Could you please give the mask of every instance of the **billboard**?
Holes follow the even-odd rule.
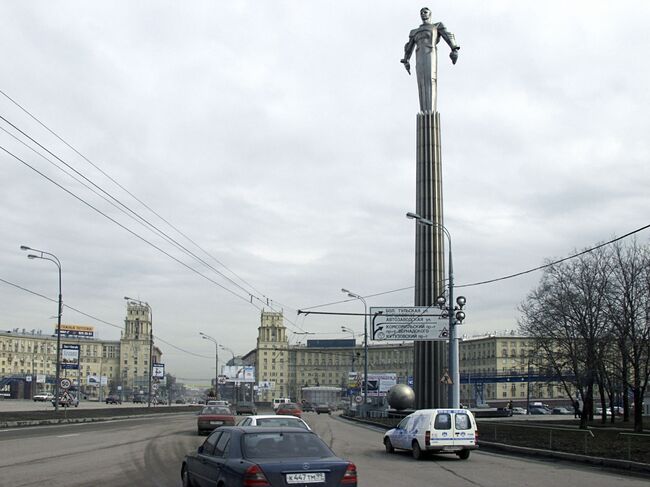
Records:
[[[75,338],[79,337],[88,338],[94,338],[94,327],[90,326],[80,325],[70,325],[60,324],[60,335],[63,337],[70,337]],[[55,334],[56,332],[56,325],[55,327]]]
[[[87,385],[97,387],[102,386],[106,386],[108,382],[108,380],[107,376],[88,376],[86,379]]]
[[[391,387],[397,384],[397,373],[384,373],[380,374],[368,374],[368,397],[381,397],[386,396]],[[363,372],[348,372],[348,388],[349,394],[354,395],[362,394],[364,390],[363,377]]]
[[[153,363],[152,366],[152,377],[155,378],[164,378],[165,376],[165,365],[161,363]]]
[[[275,386],[274,382],[270,381],[262,381],[258,384],[257,388],[259,391],[263,391],[274,390]]]
[[[73,344],[63,344],[61,350],[61,369],[79,369],[79,362],[80,346]]]
[[[448,334],[449,318],[435,307],[371,307],[370,312],[372,319],[371,339],[379,341],[392,340],[400,341],[423,340],[448,340]]]
[[[255,366],[222,366],[222,371],[221,375],[225,377],[227,382],[255,382]]]

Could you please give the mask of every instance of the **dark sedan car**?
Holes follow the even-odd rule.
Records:
[[[314,408],[315,412],[319,414],[323,413],[324,414],[331,414],[331,409],[330,405],[325,403],[320,403],[322,404],[317,404]]]
[[[106,397],[105,402],[107,404],[122,404],[121,398],[118,396],[114,395],[110,395]]]
[[[206,406],[198,413],[197,426],[197,431],[199,435],[213,431],[213,430],[222,426],[233,426],[235,423],[235,416],[229,408],[221,406]]]
[[[246,414],[257,415],[257,408],[255,404],[251,402],[239,402],[235,407],[235,413],[238,415],[242,414]]]
[[[325,487],[344,486],[357,487],[357,471],[355,465],[336,456],[318,436],[312,432],[297,428],[223,427],[212,433],[198,449],[196,453],[187,454],[182,464],[181,475],[184,486],[204,487],[210,485],[276,487],[314,485]]]

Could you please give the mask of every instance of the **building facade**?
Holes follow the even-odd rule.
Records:
[[[79,345],[79,369],[62,369],[59,376],[70,378],[75,385],[81,383],[81,393],[88,398],[99,398],[111,393],[120,394],[125,398],[129,398],[137,391],[148,391],[149,357],[149,346],[151,335],[151,322],[140,305],[129,301],[127,305],[127,316],[120,340],[101,340],[92,337],[93,333],[87,333],[86,337],[75,335],[64,336],[63,330],[76,327],[62,324],[61,345]],[[51,334],[45,334],[40,330],[0,330],[0,394],[6,397],[29,398],[40,392],[53,392],[56,369],[56,330]],[[161,361],[162,353],[158,347],[152,346],[154,364]],[[76,328],[93,329],[86,326]]]
[[[504,406],[510,402],[518,406],[525,406],[527,402],[542,400],[546,402],[568,403],[570,400],[560,381],[542,364],[534,356],[534,342],[532,338],[518,335],[513,332],[502,332],[479,337],[465,338],[460,342],[461,403],[473,406],[488,403],[493,406]]]
[[[257,402],[270,403],[274,397],[288,397],[297,401],[303,400],[302,389],[308,387],[338,387],[344,392],[348,386],[349,373],[363,371],[364,347],[353,340],[339,340],[339,342],[352,342],[343,346],[336,346],[336,341],[308,341],[308,345],[292,345],[288,343],[287,332],[281,312],[268,312],[262,311],[255,353],[248,353],[249,360],[255,363],[258,389]],[[413,343],[370,345],[368,349],[368,374],[395,373],[399,381],[405,383],[413,373]]]
[[[339,387],[344,395],[350,372],[363,372],[364,347],[353,340],[310,340],[307,345],[289,345],[282,313],[262,312],[257,342],[257,348],[246,355],[247,361],[256,366],[258,393],[255,400],[269,404],[274,397],[288,397],[297,401],[303,399],[303,387]],[[459,345],[459,355],[461,378],[461,402],[472,407],[483,404],[494,406],[504,406],[511,402],[516,405],[524,406],[527,401],[541,401],[563,404],[570,401],[559,380],[534,358],[534,343],[532,339],[508,331],[496,334],[462,339]],[[413,375],[413,342],[372,344],[368,347],[368,374],[396,374],[398,383],[407,383]],[[345,346],[331,346],[337,342],[353,342]]]

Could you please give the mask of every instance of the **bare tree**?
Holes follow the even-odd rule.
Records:
[[[583,407],[580,426],[586,428],[588,420],[593,417],[593,389],[597,379],[599,367],[607,347],[608,327],[605,302],[610,270],[606,253],[602,248],[571,260],[546,268],[539,286],[530,293],[520,308],[522,315],[519,326],[522,333],[534,338],[539,351],[560,376],[572,377],[578,394],[583,401]]]
[[[610,322],[615,334],[615,342],[620,353],[619,372],[623,382],[624,420],[628,418],[628,389],[632,393],[634,408],[634,432],[643,432],[642,413],[643,397],[647,388],[650,375],[650,324],[649,320],[650,306],[650,251],[647,246],[641,247],[636,240],[626,247],[617,242],[612,248],[612,260],[611,291],[608,297],[607,308]]]

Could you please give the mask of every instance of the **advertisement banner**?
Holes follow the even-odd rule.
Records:
[[[152,373],[152,377],[155,378],[164,378],[165,376],[165,365],[161,363],[153,363]]]
[[[397,383],[397,373],[385,373],[381,374],[368,374],[368,397],[382,397],[386,396],[391,387]],[[363,378],[363,372],[349,372],[348,377],[348,395],[362,394],[364,389]]]
[[[226,378],[226,381],[231,382],[255,382],[255,366],[223,366],[221,375]]]
[[[71,344],[63,344],[61,350],[61,369],[68,369],[77,370],[79,367],[79,362],[80,346]]]
[[[98,387],[101,386],[106,386],[107,384],[107,376],[87,376],[86,381],[87,385],[92,386]]]
[[[260,391],[264,391],[273,390],[274,388],[274,382],[270,381],[260,381],[258,385],[258,390]]]
[[[94,338],[94,327],[90,326],[80,325],[70,325],[60,324],[60,335],[63,337],[73,337]],[[56,325],[55,327],[55,334],[56,332]]]

